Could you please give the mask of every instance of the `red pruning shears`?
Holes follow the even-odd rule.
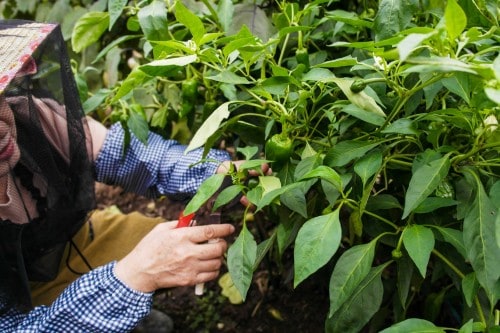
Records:
[[[195,213],[194,212],[187,215],[184,215],[184,211],[182,210],[179,215],[178,222],[176,228],[188,227],[193,225],[196,222],[193,219],[195,215]]]

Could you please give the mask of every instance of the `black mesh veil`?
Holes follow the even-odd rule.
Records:
[[[95,206],[90,138],[60,28],[56,25],[10,20],[0,22],[0,113],[5,117],[12,113],[15,125],[14,138],[20,151],[20,158],[9,170],[9,174],[1,176],[12,179],[9,189],[22,198],[20,208],[9,214],[6,208],[0,205],[0,313],[14,307],[24,310],[30,307],[29,281],[47,281],[56,277],[65,245],[83,224],[88,213]],[[0,153],[0,164],[3,151],[12,148],[10,143]]]

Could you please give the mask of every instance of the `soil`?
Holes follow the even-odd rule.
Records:
[[[221,295],[221,288],[216,280],[205,284],[205,293],[201,296],[195,296],[193,287],[181,287],[158,291],[154,298],[154,307],[168,314],[174,321],[175,333],[223,333],[236,332],[240,333],[261,332],[316,333],[324,331],[324,323],[329,304],[328,285],[329,280],[326,272],[319,272],[300,284],[295,290],[293,286],[293,252],[284,253],[281,267],[274,267],[272,262],[265,262],[256,271],[245,302],[241,304],[231,304],[228,298]],[[99,208],[104,209],[114,205],[124,213],[138,211],[149,216],[161,216],[167,220],[175,220],[183,207],[183,203],[165,199],[153,200],[123,192],[120,188],[98,184],[96,190]],[[233,222],[237,229],[235,235],[239,233],[238,215],[243,213],[242,207],[235,207],[230,214],[222,217],[223,222]],[[228,269],[222,268],[221,275]],[[260,217],[256,213],[256,219]]]

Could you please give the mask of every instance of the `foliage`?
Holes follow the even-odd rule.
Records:
[[[255,269],[265,256],[278,263],[287,249],[294,251],[295,287],[323,267],[331,267],[330,308],[325,321],[325,332],[355,332],[363,330],[390,332],[441,332],[458,329],[462,332],[499,332],[500,259],[500,131],[498,127],[500,96],[500,41],[497,0],[421,0],[256,2],[208,1],[154,1],[133,2],[109,0],[105,9],[89,11],[76,22],[71,40],[74,50],[85,52],[97,42],[99,52],[91,62],[106,76],[116,74],[101,87],[89,87],[91,97],[84,96],[86,110],[112,122],[119,121],[142,139],[150,129],[188,143],[188,150],[204,147],[205,151],[223,140],[234,146],[247,161],[238,171],[230,170],[234,184],[221,200],[227,202],[241,191],[269,221],[276,221],[265,236],[256,232],[248,220],[228,254],[228,266],[234,285],[245,299]],[[257,185],[244,182],[244,174],[266,162],[265,142],[276,135],[292,140],[292,152],[277,164],[273,175],[260,175]],[[217,190],[220,178],[207,180],[189,206],[194,211]],[[113,41],[102,42],[112,31],[121,31]]]

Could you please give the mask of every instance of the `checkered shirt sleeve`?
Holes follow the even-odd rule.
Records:
[[[165,140],[160,135],[150,132],[146,146],[132,134],[130,144],[127,148],[125,157],[123,158],[124,130],[118,122],[109,129],[103,146],[95,162],[96,176],[97,181],[108,184],[119,185],[127,191],[153,198],[163,194],[179,200],[186,199],[195,194],[199,186],[205,179],[214,174],[221,161],[230,160],[230,156],[226,151],[211,149],[206,157],[206,162],[198,163],[202,159],[203,149],[199,148],[184,155],[186,147],[173,140]]]
[[[97,268],[81,277],[71,284],[57,299],[51,306],[40,306],[25,314],[12,309],[0,317],[0,332],[8,333],[15,332],[32,333],[83,332],[127,332],[133,329],[150,311],[152,302],[152,293],[142,293],[129,288],[114,275],[113,271],[116,261]]]

